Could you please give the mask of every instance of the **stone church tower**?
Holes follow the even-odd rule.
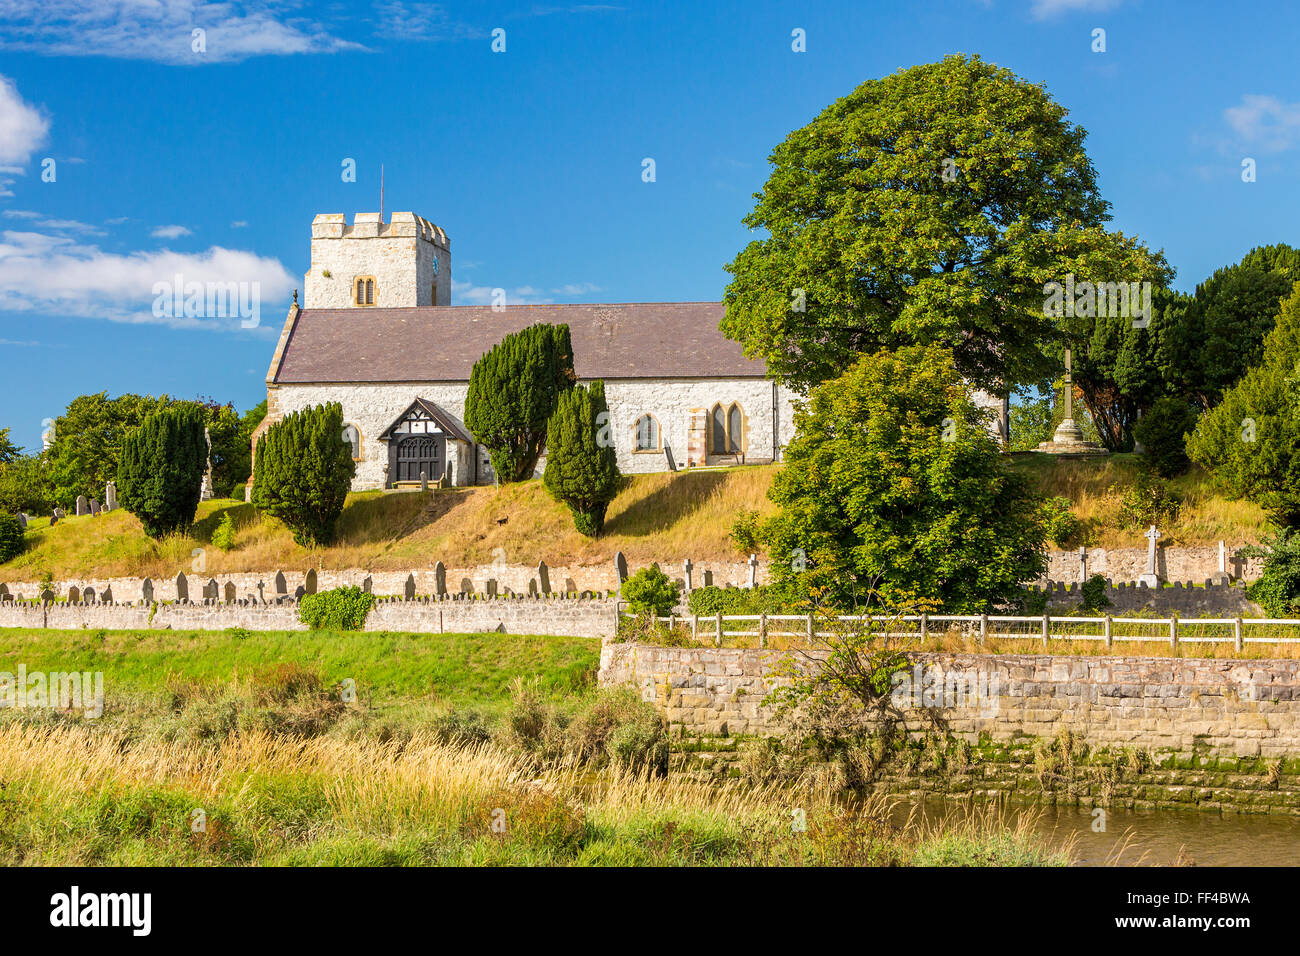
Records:
[[[349,226],[343,214],[319,214],[313,220],[311,230],[311,265],[305,277],[303,309],[390,308],[426,306],[447,306],[451,304],[451,275],[449,241],[443,229],[410,212],[393,212],[388,223],[382,222],[379,213],[357,213]]]

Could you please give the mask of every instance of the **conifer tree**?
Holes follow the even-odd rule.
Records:
[[[477,441],[488,448],[495,473],[502,482],[522,481],[532,477],[546,440],[548,422],[562,393],[571,388],[575,379],[569,326],[539,323],[507,336],[474,364],[467,392],[465,422]]]
[[[255,458],[252,500],[256,507],[282,520],[293,532],[295,542],[305,546],[326,544],[334,539],[338,519],[342,512],[355,470],[350,447],[341,436],[344,424],[340,403],[328,403],[291,413],[269,427],[258,440]]]
[[[154,412],[124,437],[117,469],[117,490],[121,505],[141,521],[147,535],[154,538],[188,528],[193,522],[199,500],[208,453],[202,410],[194,404],[183,403]]]
[[[602,532],[608,505],[617,494],[621,478],[609,425],[603,382],[598,380],[589,387],[577,386],[561,395],[547,430],[547,458],[543,481],[551,495],[568,506],[573,516],[576,529],[584,535],[595,537]]]

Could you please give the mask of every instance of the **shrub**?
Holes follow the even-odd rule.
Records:
[[[1125,528],[1144,528],[1154,524],[1166,523],[1175,520],[1182,505],[1180,499],[1169,490],[1168,484],[1165,480],[1145,472],[1140,472],[1133,484],[1123,493],[1117,517],[1118,523]]]
[[[656,563],[633,574],[623,585],[622,592],[624,599],[628,601],[629,609],[634,614],[650,613],[656,616],[669,615],[678,602],[680,595],[679,587],[664,574]]]
[[[642,701],[634,690],[626,688],[601,691],[586,709],[577,715],[568,728],[568,752],[577,762],[597,766],[607,763],[628,771],[666,773],[668,747],[666,723],[652,706]]]
[[[1081,524],[1078,518],[1073,513],[1070,499],[1063,497],[1052,497],[1043,503],[1041,511],[1045,536],[1059,547],[1067,547],[1079,532]]]
[[[357,586],[335,588],[331,590],[311,595],[304,595],[299,604],[298,615],[301,622],[314,629],[347,630],[361,630],[369,611],[375,603],[375,596]]]
[[[711,586],[698,588],[691,591],[688,600],[688,609],[692,614],[707,615],[723,614],[730,615],[797,613],[801,606],[788,588],[778,585],[761,585],[754,588],[719,587]]]
[[[729,534],[731,540],[741,554],[747,555],[757,552],[760,547],[761,518],[758,512],[753,510],[742,510],[732,524]]]
[[[117,488],[122,506],[140,520],[147,535],[154,538],[185,529],[192,524],[200,497],[208,451],[202,410],[193,404],[181,404],[152,413],[123,439],[117,471]]]
[[[1113,604],[1106,595],[1106,580],[1101,574],[1094,574],[1085,581],[1081,587],[1082,605],[1087,610],[1098,610]]]
[[[0,514],[0,563],[8,562],[21,553],[25,547],[24,534],[24,529],[16,516],[8,514]]]
[[[1190,463],[1185,447],[1185,436],[1194,430],[1198,416],[1196,410],[1184,399],[1167,396],[1156,401],[1150,410],[1135,424],[1133,431],[1135,439],[1143,445],[1145,462],[1154,473],[1163,478],[1172,478],[1186,471]]]
[[[641,643],[657,646],[686,647],[700,646],[692,637],[690,627],[681,619],[672,627],[654,615],[647,612],[628,617],[620,617],[614,640],[619,643]]]
[[[340,403],[328,403],[291,413],[269,427],[258,440],[252,501],[256,507],[282,520],[293,532],[295,542],[301,545],[328,544],[333,538],[355,471],[350,447],[343,439],[342,409]]]
[[[611,734],[607,743],[607,749],[610,762],[615,768],[634,773],[648,773],[662,776],[668,773],[670,748],[665,721],[652,711],[647,715],[620,726]]]
[[[234,547],[234,536],[235,530],[229,510],[223,512],[217,526],[211,536],[211,543],[225,552]]]
[[[548,422],[555,411],[561,393],[574,385],[573,354],[568,326],[539,323],[507,336],[473,365],[466,395],[465,422],[475,439],[489,449],[493,469],[502,483],[531,479],[547,438]]]
[[[577,386],[560,394],[557,407],[547,426],[547,459],[543,479],[544,485],[552,497],[568,506],[577,531],[594,538],[602,532],[608,505],[618,493],[621,477],[608,423],[608,407],[605,400],[603,382],[597,380],[589,388]]]
[[[1282,529],[1262,546],[1244,548],[1239,553],[1246,557],[1264,557],[1264,565],[1260,578],[1247,587],[1247,595],[1262,607],[1268,617],[1291,618],[1300,613],[1300,531]]]

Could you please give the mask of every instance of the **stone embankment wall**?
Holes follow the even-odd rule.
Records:
[[[1153,611],[1159,616],[1167,616],[1172,613],[1189,617],[1203,616],[1220,617],[1265,617],[1262,608],[1247,597],[1244,587],[1238,584],[1194,586],[1178,582],[1170,586],[1151,588],[1134,584],[1109,585],[1104,593],[1111,605],[1088,614],[1108,613],[1115,615],[1140,611]],[[1049,613],[1079,606],[1083,600],[1080,584],[1050,584],[1046,589]]]
[[[914,658],[924,666],[934,665],[946,675],[981,676],[996,692],[987,700],[942,709],[942,716],[951,733],[975,743],[982,735],[995,742],[1013,742],[1025,737],[1055,737],[1065,729],[1096,747],[1127,747],[1175,754],[1274,758],[1300,754],[1300,659],[1253,660],[1031,655],[917,654]],[[607,642],[602,648],[599,678],[601,685],[632,685],[683,733],[713,735],[774,735],[783,730],[772,707],[762,702],[776,686],[771,671],[784,654],[770,649],[678,648]],[[932,725],[923,710],[908,711],[907,729],[919,735]]]
[[[600,638],[612,633],[615,623],[615,599],[527,598],[523,597],[474,600],[449,598],[409,600],[380,598],[367,617],[364,630],[427,633],[477,633],[488,632]],[[297,603],[289,599],[277,604],[200,602],[196,603],[54,603],[46,605],[10,602],[0,603],[0,627],[121,630],[125,629],[219,630],[235,627],[251,630],[306,630],[298,619]]]

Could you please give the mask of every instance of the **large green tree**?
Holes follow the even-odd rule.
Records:
[[[1201,416],[1185,447],[1191,460],[1207,468],[1232,496],[1258,501],[1281,527],[1300,528],[1300,284],[1290,296],[1283,301],[1273,329],[1265,337],[1261,360],[1225,393],[1220,403]]]
[[[939,602],[948,612],[980,612],[1014,601],[1021,582],[1038,577],[1046,566],[1040,504],[1023,476],[1010,471],[982,413],[974,405],[948,351],[932,345],[880,352],[861,359],[841,377],[811,390],[806,406],[796,413],[796,436],[785,451],[785,465],[776,475],[769,495],[781,509],[763,528],[775,580],[792,585],[795,593],[820,596],[838,607],[864,606],[873,590],[892,603],[909,604],[917,598]]]
[[[296,543],[306,546],[329,543],[335,538],[337,522],[342,512],[355,470],[350,447],[342,438],[343,419],[340,403],[328,403],[291,413],[273,424],[259,437],[256,451],[252,501],[256,507],[280,519],[292,530]]]
[[[116,477],[120,452],[126,433],[140,426],[147,417],[173,403],[167,395],[157,397],[125,394],[110,399],[106,391],[94,394],[80,396],[70,402],[64,414],[54,420],[52,442],[46,453],[56,502],[69,506],[79,495],[102,500],[106,483]]]
[[[1290,295],[1294,281],[1300,280],[1300,252],[1283,243],[1252,249],[1239,263],[1219,269],[1197,287],[1194,295],[1183,299],[1180,309],[1170,310],[1162,322],[1156,359],[1169,391],[1185,397],[1207,410],[1219,402],[1226,391],[1263,357],[1264,340],[1276,321],[1282,299]]]
[[[122,441],[116,479],[119,499],[123,507],[140,519],[146,533],[153,538],[186,529],[193,522],[200,496],[207,455],[203,413],[193,402],[159,410],[148,417]]]
[[[867,82],[828,107],[809,125],[793,132],[770,154],[773,170],[745,224],[768,234],[751,242],[727,267],[733,276],[725,294],[724,334],[743,344],[747,355],[764,358],[772,375],[801,389],[838,376],[865,353],[934,341],[951,349],[958,371],[973,383],[998,394],[1052,377],[1060,370],[1058,353],[1048,347],[1063,331],[1045,305],[1045,285],[1073,275],[1081,281],[1130,282],[1167,277],[1165,261],[1133,240],[1103,228],[1110,215],[1084,147],[1085,133],[1043,89],[977,57],[956,55]]]
[[[465,422],[477,441],[488,448],[495,473],[503,483],[531,479],[545,444],[549,419],[555,410],[561,393],[572,387],[575,379],[569,326],[539,323],[507,336],[473,365],[467,392]]]
[[[546,446],[547,456],[543,480],[551,496],[569,506],[577,531],[594,538],[602,532],[608,506],[617,494],[621,481],[602,381],[596,380],[589,387],[577,386],[562,393],[548,425]]]

